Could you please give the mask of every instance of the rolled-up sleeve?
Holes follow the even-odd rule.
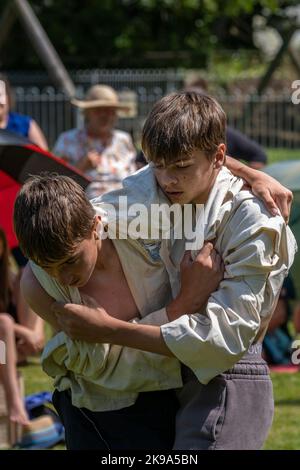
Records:
[[[192,315],[185,315],[174,321],[160,327],[167,346],[180,361],[192,369],[200,382],[207,384],[212,378],[233,366],[243,355],[255,339],[261,327],[262,322],[268,321],[275,307],[282,283],[293,260],[296,249],[296,242],[289,228],[285,226],[283,219],[279,216],[271,217],[267,214],[260,203],[255,200],[247,200],[239,205],[225,227],[219,231],[217,245],[225,264],[225,274],[218,290],[211,295],[204,312]]]

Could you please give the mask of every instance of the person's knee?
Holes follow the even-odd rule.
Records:
[[[14,328],[14,321],[12,317],[9,314],[5,313],[1,313],[0,316],[0,333],[3,334],[7,333],[7,331],[9,331]]]

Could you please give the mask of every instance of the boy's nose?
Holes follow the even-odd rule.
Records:
[[[161,184],[161,186],[165,189],[172,189],[170,188],[178,183],[178,180],[176,176],[171,174],[166,171],[161,176],[160,180]]]

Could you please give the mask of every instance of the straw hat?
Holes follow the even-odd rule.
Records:
[[[130,110],[130,104],[120,102],[117,94],[113,88],[109,86],[103,85],[95,85],[88,89],[84,100],[79,100],[75,98],[71,100],[72,104],[84,110],[85,109],[101,107],[108,107],[126,111]]]

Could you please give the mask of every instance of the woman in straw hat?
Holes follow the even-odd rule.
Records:
[[[63,158],[87,174],[94,181],[89,189],[89,196],[93,197],[109,190],[118,188],[122,179],[135,171],[134,163],[136,152],[130,135],[123,131],[114,129],[120,111],[129,111],[130,105],[120,102],[117,94],[111,87],[104,85],[94,85],[88,90],[84,100],[73,99],[72,103],[83,111],[85,120],[84,127],[70,130],[61,134],[54,147],[54,153]]]

